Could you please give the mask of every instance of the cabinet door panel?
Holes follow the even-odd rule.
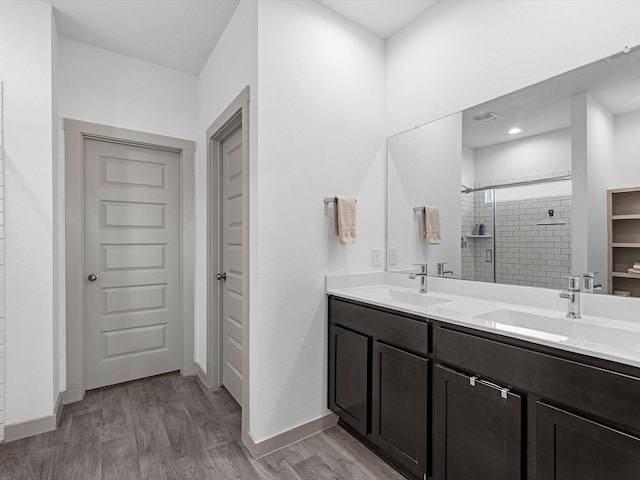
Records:
[[[430,361],[376,341],[374,347],[372,421],[375,442],[408,472],[421,479],[427,471],[428,443],[428,369]]]
[[[365,436],[368,432],[368,415],[370,366],[370,345],[371,339],[365,336],[332,324],[330,328],[329,389],[329,408],[337,413],[343,421]]]
[[[514,480],[525,478],[522,468],[522,404],[520,396],[509,391],[504,399],[499,389],[480,382],[472,386],[470,377],[438,365],[434,369],[434,445],[436,449],[434,459],[434,479],[439,480]]]
[[[599,480],[604,479],[627,480],[637,480],[640,476],[640,438],[619,431],[551,406],[538,402],[537,407],[537,480]]]

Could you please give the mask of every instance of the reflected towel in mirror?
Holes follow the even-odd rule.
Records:
[[[425,206],[421,224],[420,233],[421,238],[426,240],[430,244],[441,244],[441,233],[439,215],[439,211],[437,207]]]

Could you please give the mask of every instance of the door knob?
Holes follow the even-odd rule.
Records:
[[[99,278],[97,274],[93,273],[89,274],[88,277],[87,277],[89,281],[94,282]]]
[[[216,275],[216,279],[219,280],[226,280],[227,277],[226,272],[225,273],[219,274]]]

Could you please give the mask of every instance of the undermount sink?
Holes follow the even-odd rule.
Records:
[[[444,303],[450,300],[429,295],[431,294],[411,293],[399,290],[389,289],[388,294],[390,300],[397,302],[408,304],[419,307],[427,307]]]
[[[535,314],[514,310],[502,309],[487,312],[476,316],[477,318],[501,324],[544,331],[550,333],[556,333],[561,334],[563,329],[563,324],[561,315],[554,317]]]
[[[626,329],[592,323],[584,319],[569,319],[562,315],[554,316],[548,316],[514,310],[505,309],[491,311],[474,317],[494,323],[493,327],[497,329],[546,339],[578,346],[604,344],[618,349],[636,351],[640,351],[640,329],[632,328]]]

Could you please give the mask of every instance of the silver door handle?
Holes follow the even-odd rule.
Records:
[[[95,282],[99,277],[96,273],[92,273],[88,275],[87,279],[92,282]]]
[[[216,274],[216,279],[219,280],[226,280],[227,277],[226,272],[221,274]]]

